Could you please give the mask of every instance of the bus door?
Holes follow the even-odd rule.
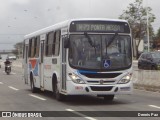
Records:
[[[25,84],[28,84],[28,80],[29,72],[28,59],[28,45],[25,45],[24,59],[24,67],[23,65],[24,69],[24,76]]]
[[[40,59],[39,63],[40,71],[39,69],[40,75],[39,73],[40,77],[40,86],[41,90],[44,90],[44,40],[40,42]]]
[[[61,73],[61,80],[62,90],[65,91],[66,91],[66,71],[67,73],[66,68],[67,70],[66,63],[66,50],[68,49],[64,48],[64,42],[66,38],[65,36],[62,36],[62,52],[61,56],[62,60]]]

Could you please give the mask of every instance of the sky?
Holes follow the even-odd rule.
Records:
[[[0,51],[3,50],[9,50],[15,48],[12,46],[18,42],[24,41],[23,40],[24,35],[28,34],[35,31],[66,20],[74,18],[108,18],[117,19],[129,5],[129,3],[132,3],[136,0],[0,0]],[[155,32],[160,26],[160,0],[144,0],[144,6],[148,6],[152,8],[152,13],[155,14],[156,18],[155,22],[152,24],[154,28]]]

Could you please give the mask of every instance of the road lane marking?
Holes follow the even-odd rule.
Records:
[[[70,109],[66,109],[66,110],[71,112],[75,110]]]
[[[0,84],[3,84],[3,82],[0,82]]]
[[[92,117],[89,117],[83,114],[71,109],[66,109],[66,111],[68,111],[78,115],[85,118],[89,120],[98,120]]]
[[[97,120],[97,119],[90,117],[83,117],[90,120]]]
[[[9,88],[17,91],[18,90],[20,90],[16,88],[11,86],[8,86]]]
[[[114,99],[119,99],[116,97],[114,97]]]
[[[155,105],[150,105],[148,106],[160,109],[160,107]]]
[[[28,95],[41,100],[47,100],[43,98],[32,94],[30,94]]]

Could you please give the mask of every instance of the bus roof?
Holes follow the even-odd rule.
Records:
[[[117,21],[122,22],[128,22],[126,20],[118,19],[113,19],[99,18],[82,18],[80,19],[73,19],[67,20],[63,22],[58,23],[54,25],[52,25],[48,27],[41,29],[32,33],[28,34],[24,36],[24,39],[28,39],[39,35],[43,34],[47,32],[49,32],[53,30],[58,29],[69,26],[72,21],[113,21],[117,22],[115,21],[119,22]]]

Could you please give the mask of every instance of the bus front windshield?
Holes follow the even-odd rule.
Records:
[[[69,60],[70,66],[76,68],[76,69],[91,70],[107,71],[112,70],[122,70],[130,67],[132,62],[131,42],[131,37],[128,35],[108,34],[98,34],[96,35],[89,34],[85,35],[70,35],[70,39],[69,56]]]

